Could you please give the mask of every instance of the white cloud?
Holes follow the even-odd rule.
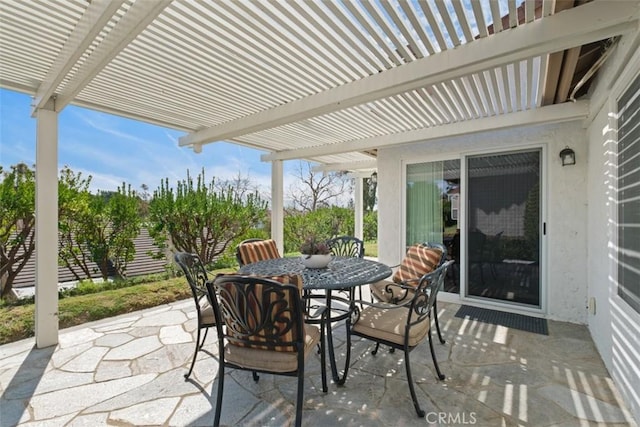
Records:
[[[71,110],[74,116],[75,116],[92,128],[99,131],[115,137],[119,139],[125,139],[134,142],[148,144],[152,141],[137,136],[130,133],[124,132],[118,130],[118,120],[124,120],[107,114],[95,112],[88,110],[83,110],[76,109]]]

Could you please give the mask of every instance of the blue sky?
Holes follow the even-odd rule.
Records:
[[[223,142],[208,144],[203,147],[202,153],[196,154],[191,149],[178,147],[178,138],[185,133],[83,108],[68,106],[59,114],[59,128],[58,163],[60,168],[67,165],[74,171],[93,176],[91,190],[114,190],[124,181],[139,191],[142,184],[148,185],[151,193],[158,187],[162,179],[168,177],[172,184],[185,177],[188,168],[194,176],[204,167],[209,181],[214,175],[218,179],[231,179],[240,175],[258,185],[262,194],[269,198],[271,163],[260,161],[261,151]],[[35,164],[36,119],[31,118],[30,96],[0,88],[0,165],[6,168],[20,162],[30,165]],[[292,180],[291,171],[299,163],[292,161],[285,163],[285,193]]]

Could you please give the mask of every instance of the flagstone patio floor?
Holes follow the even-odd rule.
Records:
[[[330,382],[328,394],[321,393],[319,355],[313,354],[308,361],[305,378],[303,426],[414,426],[437,425],[516,426],[636,426],[635,422],[625,407],[608,372],[600,358],[586,326],[549,321],[549,336],[530,333],[455,317],[459,305],[441,303],[438,308],[446,344],[434,343],[446,380],[437,381],[426,341],[410,354],[419,398],[427,414],[426,419],[417,418],[409,396],[402,352],[391,353],[385,348],[373,357],[371,343],[354,338],[351,365],[346,386],[339,387]],[[59,345],[36,350],[33,338],[0,346],[0,426],[203,426],[212,424],[217,386],[217,348],[215,331],[211,331],[190,380],[183,379],[193,355],[196,323],[192,300],[175,303],[59,331]],[[293,424],[296,378],[262,374],[257,384],[249,372],[229,370],[226,375],[222,414],[222,425],[261,426],[284,426]],[[338,358],[344,357],[344,325],[336,324],[335,329]]]

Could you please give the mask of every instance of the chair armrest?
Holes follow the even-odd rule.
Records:
[[[326,323],[326,319],[328,318],[329,312],[325,305],[320,305],[314,304],[306,307],[304,315],[305,323],[309,323],[314,324],[322,323],[322,324]]]
[[[383,309],[394,309],[405,308],[411,305],[411,299],[407,303],[401,304],[397,304],[382,302],[372,302],[364,300],[353,300],[354,305],[363,307],[366,306]]]
[[[408,297],[410,291],[414,290],[417,286],[419,282],[419,279],[411,279],[411,280],[400,282],[402,283],[390,282],[386,283],[384,287],[384,292],[390,295],[389,302],[397,304],[404,300]]]
[[[407,290],[411,290],[415,289],[420,281],[420,278],[415,278],[417,279],[414,279],[403,281],[399,283],[393,282],[388,284],[387,286],[394,286],[403,289]]]

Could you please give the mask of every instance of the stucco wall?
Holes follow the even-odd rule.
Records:
[[[588,129],[589,152],[588,193],[588,227],[589,231],[587,272],[588,282],[588,297],[595,299],[595,313],[588,314],[588,325],[594,341],[603,360],[636,420],[640,420],[640,314],[636,312],[618,296],[615,274],[617,256],[615,251],[616,215],[611,199],[615,197],[615,173],[616,133],[614,117],[615,109],[613,104],[620,93],[640,69],[640,52],[630,58],[625,53],[636,51],[627,41],[621,43],[600,72],[594,91],[593,112],[594,118]],[[613,76],[619,76],[616,82]]]
[[[432,161],[467,154],[494,151],[494,152],[541,145],[545,146],[546,202],[546,219],[547,225],[546,250],[547,274],[541,279],[547,283],[543,306],[548,318],[586,324],[587,284],[586,267],[587,259],[586,197],[587,155],[586,133],[581,122],[526,127],[456,137],[378,150],[379,231],[379,257],[382,261],[393,265],[400,261],[404,252],[401,232],[404,213],[402,206],[403,189],[402,176],[402,162]],[[558,152],[567,145],[575,150],[577,159],[576,166],[561,167]]]

